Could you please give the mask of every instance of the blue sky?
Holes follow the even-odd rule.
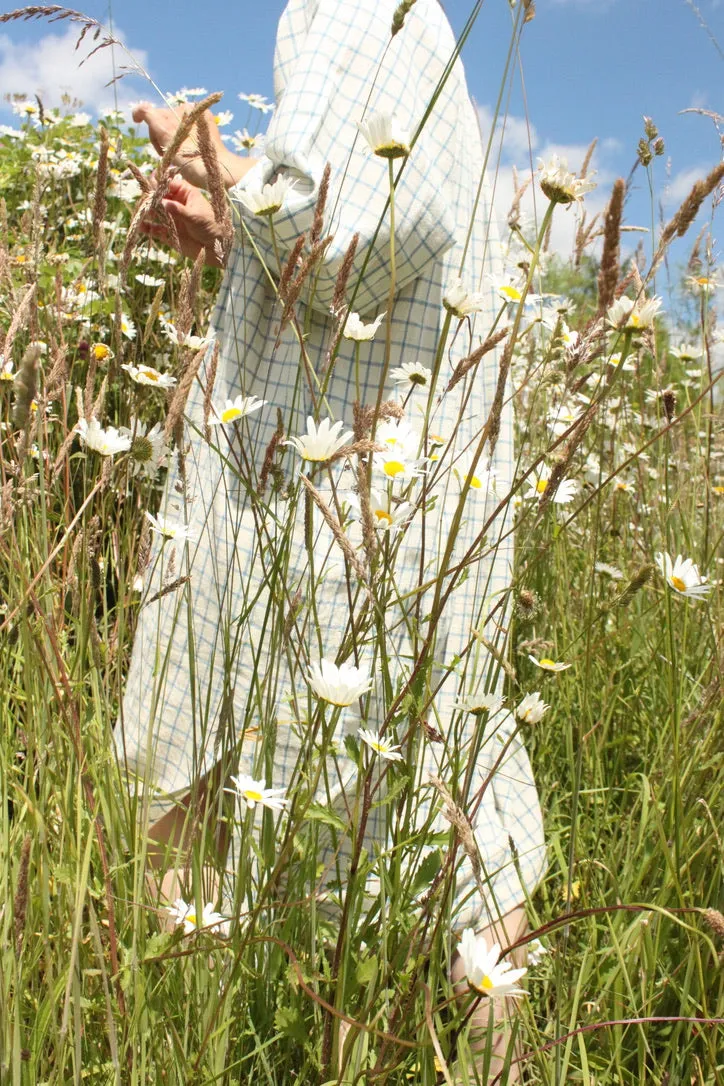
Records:
[[[656,195],[669,215],[695,179],[718,161],[722,147],[711,119],[680,111],[694,106],[724,113],[720,89],[724,83],[724,59],[699,20],[703,19],[720,47],[724,50],[724,0],[537,0],[537,15],[523,33],[520,68],[513,84],[499,186],[501,212],[511,191],[511,164],[525,168],[530,136],[534,158],[555,150],[568,155],[571,166],[578,165],[589,140],[600,137],[595,162],[599,187],[586,201],[592,212],[604,207],[613,178],[629,173],[645,113],[653,117],[666,143],[666,154],[655,162]],[[224,105],[236,114],[229,131],[248,123],[247,109],[235,97],[242,90],[271,95],[271,68],[275,28],[282,1],[202,5],[186,0],[80,0],[85,13],[112,25],[162,90],[173,91],[184,85],[225,91]],[[75,33],[68,23],[14,23],[0,28],[0,95],[15,90],[29,93],[43,86],[49,102],[60,84],[77,91],[88,107],[113,101],[113,90],[102,86],[110,75],[108,50],[80,69],[72,49]],[[486,0],[463,54],[471,92],[485,121],[497,96],[510,32],[510,10],[507,0]],[[651,204],[643,172],[628,207],[629,223],[651,225]],[[453,29],[460,31],[471,9],[473,0],[444,0]],[[153,89],[125,78],[116,87],[121,99],[154,98]],[[573,216],[562,214],[556,229],[556,245],[564,249],[573,230]]]

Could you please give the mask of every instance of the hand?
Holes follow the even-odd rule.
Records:
[[[135,123],[144,122],[148,125],[150,140],[157,152],[162,155],[173,139],[182,120],[193,108],[188,105],[180,105],[175,109],[157,108],[146,102],[141,102],[133,109],[133,119]],[[236,183],[253,164],[255,160],[235,155],[226,148],[212,113],[208,110],[201,116],[207,123],[212,145],[218,158],[222,179],[227,188]],[[198,188],[208,188],[206,168],[200,154],[196,132],[193,128],[181,145],[173,161],[186,181]]]
[[[178,236],[178,247],[183,255],[195,259],[203,249],[206,255],[205,262],[211,266],[222,266],[219,245],[214,244],[222,240],[221,228],[215,217],[210,203],[197,189],[179,177],[172,177],[166,195],[160,203],[173,221]],[[144,221],[141,228],[148,235],[169,245],[175,245],[176,241],[165,224],[150,219]]]

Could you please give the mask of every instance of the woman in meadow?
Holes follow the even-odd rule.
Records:
[[[418,832],[417,861],[429,852],[424,836],[450,828],[439,812],[447,794],[466,811],[475,838],[462,843],[449,884],[453,927],[482,929],[506,946],[526,930],[522,906],[544,869],[541,810],[514,716],[502,708],[500,659],[506,650],[506,603],[513,551],[506,502],[514,466],[510,401],[502,386],[496,400],[499,360],[488,343],[499,313],[496,234],[482,177],[483,157],[476,113],[458,59],[443,79],[456,44],[438,0],[418,0],[390,36],[395,6],[389,0],[291,0],[280,19],[274,69],[276,108],[260,156],[246,159],[230,154],[212,123],[208,130],[233,211],[234,237],[210,330],[213,339],[185,411],[190,424],[184,455],[169,479],[141,610],[117,740],[125,768],[143,787],[151,840],[172,845],[189,844],[186,826],[222,812],[224,788],[235,784],[239,817],[248,835],[261,807],[280,808],[277,849],[286,849],[282,823],[296,818],[298,833],[312,799],[336,812],[350,828],[327,841],[317,821],[319,863],[306,885],[307,896],[323,888],[345,913],[350,854],[366,846],[369,869],[365,875],[373,896],[392,840]],[[164,205],[185,254],[218,265],[225,245],[224,227],[199,187],[214,187],[191,135],[179,149]],[[133,118],[147,124],[156,149],[167,148],[179,124],[179,115],[141,104]],[[405,760],[410,803],[373,805]],[[228,868],[244,863],[245,834],[232,835]],[[149,233],[169,241],[169,226],[147,223]],[[173,872],[163,880],[166,900],[174,898]],[[158,590],[187,577],[177,590]]]

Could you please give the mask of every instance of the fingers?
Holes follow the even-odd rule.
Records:
[[[132,119],[137,123],[147,121],[149,114],[154,108],[150,102],[142,101],[135,105],[132,112]]]

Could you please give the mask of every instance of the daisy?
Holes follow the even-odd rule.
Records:
[[[641,298],[635,301],[624,295],[617,299],[608,309],[607,318],[612,327],[618,330],[631,331],[641,331],[653,327],[655,318],[662,304],[662,298],[655,296],[649,299]]]
[[[388,160],[407,156],[410,152],[410,133],[400,126],[394,114],[383,112],[372,114],[367,120],[358,123],[358,128],[367,141],[373,153]]]
[[[233,400],[227,398],[224,409],[213,406],[209,421],[210,425],[222,425],[235,422],[265,405],[267,401],[251,396],[245,398],[240,395]]]
[[[471,988],[479,994],[493,998],[503,996],[518,996],[526,993],[515,985],[527,972],[526,968],[515,969],[508,963],[500,963],[500,947],[497,943],[489,947],[484,935],[476,935],[472,928],[467,928],[463,931],[459,949],[465,974]]]
[[[416,458],[407,454],[403,448],[399,448],[373,453],[373,469],[390,482],[407,482],[414,478],[424,474],[424,466],[426,462],[424,458]]]
[[[124,337],[130,340],[135,339],[137,334],[135,324],[126,314],[122,313],[121,316],[121,331]]]
[[[151,526],[151,530],[159,534],[165,538],[175,540],[179,542],[191,541],[193,536],[187,524],[167,518],[164,514],[160,512],[154,516],[151,512],[146,511],[145,515]]]
[[[321,420],[317,425],[311,415],[307,419],[307,431],[305,435],[291,438],[284,442],[285,445],[293,445],[304,461],[321,462],[328,460],[347,444],[353,436],[353,431],[341,431],[344,424],[341,420],[334,423],[328,418]]]
[[[585,194],[596,187],[596,183],[584,178],[578,178],[568,170],[567,160],[554,154],[547,164],[542,159],[538,159],[539,181],[543,193],[554,203],[570,204],[581,200]]]
[[[669,553],[656,553],[655,559],[658,566],[670,587],[679,594],[693,598],[700,598],[706,596],[713,586],[706,584],[706,578],[700,575],[697,565],[690,559],[678,555],[673,563]]]
[[[249,809],[253,810],[257,804],[272,810],[282,811],[287,803],[284,789],[267,788],[262,781],[257,780],[247,774],[241,774],[237,776],[231,776],[230,779],[234,787],[233,791],[239,798],[244,800]]]
[[[404,757],[400,750],[399,745],[395,744],[384,738],[380,738],[379,734],[370,729],[360,728],[358,734],[365,744],[387,761],[402,761]]]
[[[471,695],[455,698],[454,708],[477,715],[488,713],[491,717],[498,713],[504,704],[504,698],[494,693],[479,693]]]
[[[121,368],[127,371],[132,380],[137,384],[165,389],[173,387],[177,382],[176,378],[167,373],[163,373],[153,367],[144,365],[136,366],[129,364],[122,364]]]
[[[414,387],[419,386],[428,386],[432,378],[432,371],[419,363],[404,363],[400,366],[392,369],[389,375],[391,380],[397,384],[408,384]]]
[[[508,275],[502,279],[495,281],[495,289],[505,302],[518,303],[523,299],[523,289],[518,278]]]
[[[197,916],[195,905],[186,903],[182,898],[177,898],[172,905],[167,907],[168,914],[177,926],[183,925],[184,935],[200,929],[205,928],[220,934],[225,934],[225,927],[228,923],[228,918],[215,911],[211,903],[206,903],[203,908],[200,920]]]
[[[229,124],[233,120],[234,114],[230,110],[225,110],[213,115],[215,124],[219,127],[223,127]]]
[[[597,562],[593,565],[595,571],[617,581],[623,579],[623,572],[614,566],[604,562]]]
[[[533,480],[529,484],[528,497],[542,498],[546,491],[551,477],[551,469],[545,464],[536,474]],[[576,480],[568,478],[561,480],[551,501],[557,504],[566,504],[573,500],[577,492],[578,485]]]
[[[550,706],[544,702],[539,692],[535,692],[524,697],[515,709],[515,715],[521,722],[532,724],[538,723]]]
[[[339,707],[347,707],[368,692],[373,683],[369,673],[348,663],[337,666],[333,661],[323,658],[319,664],[311,664],[307,679],[313,691],[319,698]]]
[[[702,357],[702,350],[687,343],[683,343],[678,347],[669,347],[669,353],[678,359],[683,362],[690,362]]]
[[[135,275],[135,279],[142,285],[157,288],[165,284],[165,280],[160,278],[143,273]]]
[[[141,474],[148,478],[154,478],[159,470],[165,466],[171,453],[171,447],[166,443],[161,425],[157,423],[149,428],[133,418],[130,428],[120,427],[120,433],[131,436],[130,460],[131,470],[133,475]]]
[[[549,672],[558,673],[570,668],[573,665],[554,661],[549,658],[541,658],[539,659],[528,653],[528,659],[538,667]]]
[[[113,352],[106,344],[98,342],[91,345],[90,349],[90,353],[96,362],[104,362],[112,360],[115,357]]]
[[[85,419],[80,419],[76,427],[76,431],[85,447],[106,456],[113,457],[115,454],[128,451],[131,446],[131,439],[129,435],[124,435],[114,427],[102,428],[96,418],[92,417],[89,421]]]
[[[351,312],[347,316],[342,334],[344,338],[359,342],[372,340],[376,332],[385,316],[385,313],[381,313],[371,322],[367,324],[363,323],[358,313]]]
[[[483,309],[485,304],[485,300],[482,294],[469,292],[465,289],[460,278],[455,278],[449,282],[443,295],[443,304],[446,309],[459,319],[463,319],[468,316]]]
[[[238,97],[241,101],[245,101],[251,107],[257,109],[263,113],[267,113],[273,111],[274,105],[268,101],[265,97],[254,93],[251,94],[239,93]]]
[[[622,352],[617,352],[610,355],[607,360],[608,364],[614,367],[621,367],[622,371],[626,371],[631,372],[635,370],[635,366],[633,360],[628,360],[622,363]]]
[[[395,502],[393,498],[389,493],[371,488],[369,499],[369,508],[374,526],[379,531],[393,534],[405,527],[415,510],[413,505],[408,502]],[[362,517],[361,503],[358,496],[354,494],[348,494],[347,500],[351,508],[354,520],[361,521]]]
[[[14,369],[14,364],[12,359],[6,359],[0,355],[0,381],[14,381],[15,376]]]
[[[190,333],[182,334],[171,321],[161,316],[162,331],[165,337],[172,343],[177,346],[184,347],[194,350],[199,350],[208,346],[214,342],[214,337],[210,336],[202,337],[193,335]]]
[[[708,294],[711,290],[715,290],[720,288],[722,284],[715,276],[710,276],[703,275],[699,276],[688,276],[685,281],[689,288],[695,292],[703,294]]]
[[[257,146],[260,142],[261,137],[250,134],[245,127],[243,130],[237,130],[233,135],[231,141],[235,149],[248,151]]]
[[[237,190],[237,197],[252,214],[271,216],[281,209],[288,194],[296,186],[294,182],[283,176],[279,176],[274,182]]]

